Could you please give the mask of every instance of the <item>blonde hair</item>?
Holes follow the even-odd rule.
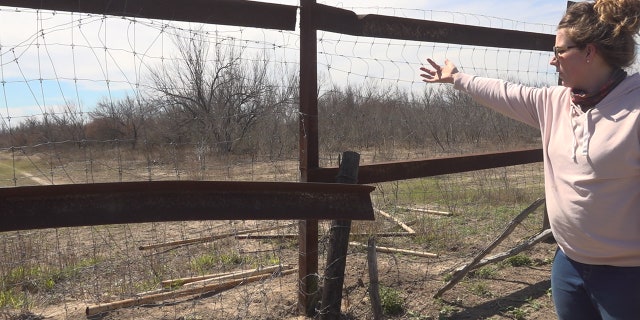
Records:
[[[640,30],[640,0],[597,0],[593,2],[578,2],[570,6],[558,25],[558,29],[565,29],[569,38],[575,42],[577,46],[583,47],[589,44],[594,44],[599,50],[606,62],[614,68],[623,68],[632,65],[636,56],[636,45],[635,36]]]

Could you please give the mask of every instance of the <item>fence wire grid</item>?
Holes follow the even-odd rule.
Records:
[[[298,146],[298,108],[299,36],[296,32],[0,7],[0,29],[8,30],[19,21],[29,21],[27,29],[0,37],[0,187],[164,180],[299,181]],[[297,268],[297,221],[204,221],[121,225],[0,232],[0,319],[77,319],[104,303],[158,298],[99,314],[99,319],[298,319],[296,274],[287,271]],[[353,222],[344,288],[343,313],[354,319],[371,319],[365,247],[357,246],[375,236],[378,246],[435,254],[432,258],[403,253],[378,253],[380,283],[384,288],[385,312],[399,318],[431,319],[457,316],[512,317],[519,311],[544,319],[550,304],[545,295],[514,303],[511,293],[542,284],[553,248],[543,245],[526,256],[542,275],[501,265],[485,270],[488,276],[465,279],[444,301],[431,298],[452,271],[469,260],[497,236],[515,215],[543,194],[541,163],[377,184],[372,197],[377,214],[375,222]],[[554,85],[558,78],[548,64],[549,52],[464,46],[348,36],[326,32],[318,32],[320,166],[338,166],[340,151],[351,150],[361,153],[361,164],[406,160],[538,146],[538,132],[483,109],[446,86],[426,86],[419,79],[417,70],[426,57],[455,60],[462,71],[540,86]],[[354,11],[553,34],[555,27],[471,14],[394,8],[356,7]],[[509,249],[540,231],[543,217],[542,207],[525,220],[496,251]],[[180,296],[169,294],[189,288],[184,278],[213,275],[213,279],[199,285],[222,285],[218,289],[194,291]],[[320,270],[324,269],[331,222],[320,222]],[[535,282],[504,285],[521,274]],[[253,277],[261,270],[267,270],[257,280],[232,283],[232,279]],[[506,305],[490,307],[495,299]],[[162,281],[175,280],[167,289]],[[322,285],[323,273],[316,275]]]

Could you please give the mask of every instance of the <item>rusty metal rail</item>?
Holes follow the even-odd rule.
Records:
[[[135,17],[140,18],[158,19],[250,27],[284,30],[294,30],[296,25],[297,6],[293,6],[252,1],[220,0],[99,0],[0,0],[0,6],[7,6],[60,11],[80,12],[92,14]]]
[[[168,181],[155,182],[140,182],[81,184],[0,188],[0,231],[113,224],[173,221],[248,219],[257,220],[281,220],[318,218],[329,219],[373,220],[374,216],[370,195],[374,187],[361,185],[310,183],[248,182]]]
[[[315,4],[313,19],[317,29],[326,31],[359,36],[406,40],[479,46],[498,47],[529,50],[550,51],[555,42],[555,35],[539,33],[458,24],[373,14],[359,15],[352,11],[319,4]]]
[[[528,149],[512,151],[469,155],[452,157],[380,163],[359,166],[359,174],[358,183],[363,184],[368,184],[434,176],[510,166],[531,163],[542,162],[543,153],[543,149]],[[308,172],[311,181],[320,182],[331,182],[338,173],[338,168],[319,168]]]

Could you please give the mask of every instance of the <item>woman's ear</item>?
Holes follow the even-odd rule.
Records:
[[[597,52],[597,47],[593,44],[587,44],[584,51],[586,55],[585,56],[585,57],[587,61],[593,61]]]

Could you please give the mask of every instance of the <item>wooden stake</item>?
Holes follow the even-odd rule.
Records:
[[[451,216],[452,214],[449,212],[439,211],[435,210],[427,209],[412,207],[397,206],[397,208],[413,211],[424,213],[439,215],[447,216]]]
[[[147,250],[159,248],[163,247],[184,245],[201,243],[214,241],[216,240],[243,234],[255,233],[260,232],[273,230],[290,227],[297,225],[298,224],[291,224],[274,226],[234,232],[217,235],[198,238],[175,241],[154,244],[141,246],[140,245],[139,250]]]
[[[234,279],[262,274],[271,273],[278,270],[282,269],[283,270],[292,268],[288,265],[276,265],[274,266],[264,267],[253,270],[234,272],[230,272],[207,275],[193,277],[189,277],[167,280],[161,282],[161,286],[164,288],[170,288],[178,286],[184,286],[188,284],[195,283],[205,280],[221,280]]]
[[[224,281],[238,279],[243,279],[243,278],[276,273],[281,273],[286,270],[290,270],[294,267],[287,265],[281,266],[273,266],[262,269],[242,272],[236,274],[232,274],[224,276],[196,281],[183,285],[183,288],[188,288],[196,286],[202,286],[210,284],[210,283]]]
[[[235,239],[242,240],[255,240],[276,239],[297,239],[299,235],[297,234],[265,234],[261,235],[257,234],[246,234],[244,235],[237,235],[236,234]]]
[[[393,221],[399,225],[402,228],[409,233],[415,234],[415,231],[411,228],[396,218],[385,212],[379,209],[374,209],[375,211],[376,212],[385,217]]]
[[[433,253],[423,252],[410,250],[400,249],[385,247],[381,247],[377,246],[376,249],[377,252],[390,253],[398,253],[416,256],[432,258],[438,257],[438,255]],[[355,242],[349,242],[349,245],[353,246],[362,247],[367,247],[367,245],[361,243]]]
[[[360,237],[365,237],[363,236],[379,238],[388,237],[413,237],[417,235],[416,233],[402,232],[376,232],[374,233],[352,233],[351,236]]]
[[[91,316],[117,309],[142,305],[168,299],[173,299],[185,296],[214,292],[218,292],[231,289],[243,284],[262,280],[279,275],[286,275],[297,272],[297,269],[289,269],[291,270],[286,270],[276,275],[270,274],[243,278],[221,283],[212,284],[185,289],[171,291],[127,299],[113,302],[105,303],[87,307],[85,311],[86,316]]]
[[[293,239],[299,236],[296,234],[284,234],[260,235],[249,234],[245,235],[239,235],[235,236],[235,239],[242,240],[253,240],[276,239]],[[403,232],[384,232],[380,233],[351,233],[350,236],[372,236],[377,238],[384,237],[408,237],[415,236],[415,233]]]
[[[367,251],[367,259],[369,275],[370,282],[369,287],[369,294],[372,306],[373,316],[373,320],[378,320],[383,319],[383,313],[381,304],[381,300],[379,292],[379,285],[378,270],[376,250],[375,238],[369,238],[368,242]]]

